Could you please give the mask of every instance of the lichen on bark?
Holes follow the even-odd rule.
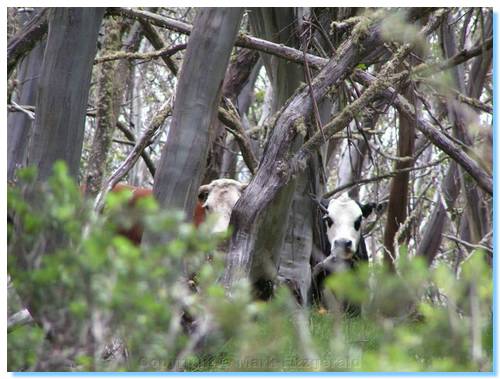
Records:
[[[101,187],[107,159],[107,153],[110,147],[114,130],[118,115],[122,91],[118,89],[120,88],[119,79],[117,73],[118,61],[108,61],[103,63],[98,67],[97,80],[96,103],[96,126],[89,158],[85,182],[87,193],[94,195],[98,193]],[[122,35],[121,18],[108,18],[105,22],[103,26],[104,37],[102,41],[101,55],[107,55],[120,49],[122,42]]]

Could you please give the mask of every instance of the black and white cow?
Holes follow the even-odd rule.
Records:
[[[321,228],[323,236],[323,251],[324,255],[322,259],[314,263],[312,275],[312,292],[313,302],[324,304],[323,293],[323,285],[324,281],[330,274],[347,269],[355,269],[360,262],[364,262],[368,263],[368,256],[366,247],[362,232],[362,227],[363,219],[368,217],[377,206],[375,203],[362,204],[352,199],[346,193],[341,196],[333,199],[325,204],[324,200],[318,204],[322,214],[322,219]],[[351,309],[354,307],[349,307],[349,313],[359,313],[359,309]]]

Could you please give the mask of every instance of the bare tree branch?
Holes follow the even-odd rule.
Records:
[[[439,159],[428,164],[420,166],[403,168],[404,169],[395,170],[385,174],[363,179],[360,179],[335,188],[335,189],[325,193],[322,198],[329,198],[345,190],[353,187],[378,181],[394,177],[399,174],[407,172],[422,170],[435,166],[439,164],[443,163],[444,159]]]
[[[236,40],[235,45],[239,47],[250,48],[284,58],[300,64],[304,64],[304,53],[299,50],[283,45],[274,43],[258,38],[250,36],[246,34],[240,33]],[[111,14],[118,14],[138,20],[148,21],[152,24],[172,30],[184,34],[190,34],[192,29],[192,25],[174,19],[149,12],[130,8],[111,8],[107,11]],[[316,69],[322,68],[329,60],[310,54],[306,54],[305,57],[309,65]]]
[[[448,155],[467,171],[471,176],[485,192],[491,195],[493,194],[493,184],[492,177],[481,168],[478,163],[465,153],[461,147],[457,146],[457,144],[445,136],[442,132],[435,128],[427,121],[421,118],[416,117],[414,107],[407,102],[405,98],[397,93],[394,89],[389,87],[384,90],[380,93],[384,98],[395,106],[399,112],[403,113],[409,118],[417,121],[416,126],[431,142]],[[357,69],[354,73],[354,79],[359,82],[365,85],[369,85],[374,82],[375,78],[371,74]]]
[[[170,57],[180,51],[185,49],[187,46],[187,44],[180,44],[172,46],[163,48],[159,50],[143,53],[134,52],[136,53],[121,51],[94,59],[94,64],[98,64],[109,61],[121,59],[134,60],[138,59],[145,60],[149,60],[157,58],[161,58]]]
[[[315,69],[320,69],[328,63],[328,59],[307,53],[307,54],[297,49],[258,38],[246,34],[240,33],[235,42],[235,46],[253,49],[279,57],[302,65],[306,62],[311,67]],[[123,7],[121,8],[108,8],[108,14],[118,14],[172,30],[184,34],[190,34],[192,29],[192,25],[171,18],[146,11]],[[424,64],[417,66],[413,72],[423,76],[428,76],[462,63],[480,54],[484,49],[488,50],[492,48],[492,38],[489,38],[481,44],[469,49],[465,49],[449,59],[442,62],[430,65]],[[434,29],[437,25],[433,25],[427,32]],[[414,18],[422,16],[417,13]]]
[[[111,175],[104,184],[101,191],[96,198],[94,205],[95,212],[100,212],[104,205],[104,199],[106,195],[128,172],[136,162],[144,149],[144,148],[150,144],[153,137],[158,129],[163,125],[166,118],[171,115],[173,98],[170,98],[159,111],[152,121],[149,127],[137,142],[135,146],[124,161],[122,163]]]
[[[117,121],[116,125],[118,129],[122,132],[131,144],[134,145],[136,144],[136,139],[134,135],[130,130],[123,122],[119,121]],[[151,157],[147,151],[143,150],[141,153],[141,155],[146,165],[152,176],[153,177],[154,177],[156,170],[155,166]],[[150,145],[152,141],[150,141],[148,145],[144,146],[146,147]]]
[[[34,106],[23,105],[19,105],[12,101],[8,106],[8,112],[22,112],[26,114],[31,118],[34,119],[36,115],[36,111]],[[133,145],[135,145],[136,141],[134,134],[130,130],[123,122],[118,120],[116,126]],[[156,169],[152,159],[147,151],[144,150],[140,153],[148,169],[153,177],[154,177]],[[86,114],[89,117],[96,117],[96,110],[88,108]],[[146,147],[152,143],[150,142]]]
[[[487,246],[479,244],[474,244],[460,239],[454,236],[448,234],[442,233],[443,236],[453,241],[461,244],[467,247],[474,249],[482,249],[489,253],[491,255],[493,255],[493,249]]]
[[[18,312],[17,312],[8,318],[7,323],[7,333],[10,333],[22,326],[32,323],[34,321],[31,315],[27,309],[24,309]]]
[[[48,8],[42,8],[38,13],[17,35],[12,38],[7,47],[7,77],[9,77],[19,60],[32,49],[39,40],[47,33],[48,27],[47,15],[48,13]]]
[[[440,62],[428,64],[424,63],[414,68],[413,73],[414,75],[428,76],[450,68],[465,62],[470,59],[474,57],[483,53],[483,51],[492,49],[493,45],[493,39],[494,38],[490,37],[482,43],[472,48],[462,50],[452,57],[446,60]]]
[[[257,169],[258,162],[253,152],[249,138],[242,125],[235,109],[229,106],[230,102],[226,99],[223,99],[223,103],[225,103],[225,107],[219,107],[218,114],[219,119],[227,128],[230,133],[235,137],[245,162],[245,163],[252,174],[254,176]]]
[[[9,110],[11,107],[16,111],[17,111],[21,112],[25,114],[32,120],[36,119],[35,118],[35,114],[34,111],[31,110],[26,107],[21,106],[16,103],[15,101],[11,101],[11,105],[9,105]],[[34,110],[34,107],[30,107],[33,108]]]
[[[145,36],[154,48],[158,50],[162,49],[166,47],[166,43],[165,42],[160,35],[155,29],[153,25],[143,19],[139,19],[143,32]],[[162,59],[175,77],[179,70],[176,63],[168,56],[161,56]]]

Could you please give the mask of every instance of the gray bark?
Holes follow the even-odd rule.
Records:
[[[22,30],[9,41],[7,48],[7,64],[8,68],[7,77],[9,77],[19,61],[34,48],[36,44],[40,41],[47,32],[48,25],[47,18],[48,8],[41,8],[37,15],[30,20],[23,28]]]
[[[224,97],[230,100],[239,112],[240,116],[244,114],[240,108],[238,102],[238,97],[245,85],[249,80],[258,59],[258,53],[252,50],[241,49],[229,65],[223,86],[222,93]],[[215,127],[215,137],[210,147],[207,162],[207,167],[204,178],[202,181],[203,184],[209,183],[213,180],[221,177],[221,171],[224,152],[225,152],[224,145],[227,134],[225,126],[221,121],[217,120]]]
[[[37,115],[35,121],[34,132],[28,152],[28,165],[33,165],[38,168],[38,182],[44,182],[51,175],[54,162],[60,160],[66,162],[70,175],[75,178],[78,176],[88,95],[92,68],[99,28],[105,11],[104,8],[56,8],[50,10],[48,32],[45,52],[39,80],[39,89],[36,103]],[[20,294],[33,318],[50,336],[38,357],[36,371],[58,371],[69,370],[77,353],[83,351],[92,356],[94,349],[93,337],[86,322],[82,322],[71,316],[67,310],[67,299],[61,296],[61,289],[59,285],[48,285],[43,292],[35,291]],[[11,249],[16,259],[14,269],[28,271],[40,263],[38,259],[45,254],[57,251],[67,245],[67,236],[55,225],[53,229],[47,230],[34,249],[26,251],[19,241]],[[38,207],[40,193],[36,185],[26,189],[25,194],[28,203],[34,208]]]
[[[337,54],[316,76],[312,82],[312,95],[308,87],[302,87],[286,105],[278,116],[263,155],[257,174],[247,188],[233,210],[231,218],[231,224],[235,230],[230,243],[223,280],[225,287],[230,288],[239,278],[249,276],[255,282],[265,282],[274,277],[272,262],[276,262],[276,257],[267,249],[259,249],[259,245],[266,246],[266,240],[282,238],[271,233],[265,227],[273,222],[285,228],[286,222],[279,214],[267,211],[275,204],[280,204],[281,199],[289,199],[292,192],[289,188],[282,188],[290,179],[291,170],[287,163],[287,158],[295,141],[303,127],[304,117],[308,116],[312,108],[311,95],[320,102],[331,86],[339,84],[354,67],[362,61],[368,51],[372,51],[380,44],[379,25],[373,25],[362,39],[356,45],[349,40],[339,47]],[[277,241],[271,241],[267,246],[272,246]],[[272,272],[265,272],[270,266]],[[282,210],[287,208],[282,206]]]
[[[111,147],[112,137],[118,117],[123,92],[119,90],[122,85],[122,78],[117,76],[118,61],[109,61],[101,64],[98,68],[96,98],[96,125],[91,149],[89,157],[86,178],[85,182],[86,186],[86,192],[93,197],[98,193],[101,188],[103,178],[109,149]],[[112,18],[108,18],[104,23],[103,29],[104,33],[101,50],[104,54],[116,51],[121,48],[121,41],[120,22]]]
[[[76,178],[78,174],[82,147],[87,103],[93,60],[95,56],[98,30],[105,10],[101,8],[56,8],[51,10],[49,18],[49,28],[43,64],[41,69],[36,107],[37,111],[33,134],[28,152],[28,165],[35,165],[38,169],[39,180],[44,180],[51,174],[53,165],[56,160],[62,160],[67,163],[70,174]]]
[[[270,295],[268,291],[272,288],[269,283],[274,278],[276,270],[278,280],[287,284],[301,302],[306,302],[311,280],[311,275],[309,262],[313,245],[313,212],[312,205],[309,195],[311,188],[316,188],[315,182],[317,177],[310,166],[307,172],[303,172],[285,186],[281,195],[266,211],[265,220],[256,240],[256,250],[266,250],[272,258],[272,262],[268,261],[259,261],[255,268],[258,276],[254,281],[262,288],[256,288],[259,295],[265,298]],[[298,26],[294,9],[266,8],[251,10],[250,19],[252,28],[257,36],[276,43],[286,43],[291,46],[298,47],[299,43],[296,37]],[[299,85],[304,76],[301,67],[273,56],[262,56],[263,62],[271,82],[273,96],[271,106],[271,113],[275,113],[288,99]],[[293,151],[303,143],[303,135],[294,141]]]
[[[447,210],[452,208],[460,192],[460,185],[458,175],[458,168],[456,162],[451,162],[446,175],[443,181],[439,192],[436,197],[436,205],[432,213],[430,218],[425,227],[420,244],[418,246],[416,256],[424,256],[429,266],[433,261],[439,250],[442,240],[442,235],[447,219]]]
[[[278,280],[286,283],[291,289],[298,300],[303,304],[308,304],[311,284],[311,261],[314,261],[316,256],[322,255],[322,229],[318,223],[315,204],[311,200],[311,193],[320,197],[324,191],[325,183],[323,162],[325,162],[326,150],[326,145],[325,149],[321,149],[309,160],[307,169],[292,180],[291,185],[295,185],[292,201],[287,219],[287,228],[285,238],[279,254],[278,273]],[[321,126],[329,120],[332,109],[332,102],[328,97],[317,101],[317,113],[307,119],[309,134],[316,128],[317,123],[314,117],[319,117]],[[318,33],[311,36],[311,42],[327,50],[331,42],[320,39]],[[303,8],[297,10],[298,14],[296,18],[297,28],[308,28],[302,23],[303,19],[300,13],[309,14],[309,9]],[[303,138],[297,138],[297,144],[303,142]],[[327,22],[323,22],[323,27],[328,28]],[[287,44],[291,43],[289,36]],[[307,71],[307,65],[302,69]],[[302,40],[303,45],[308,41]],[[277,91],[273,86],[273,92]],[[274,113],[278,109],[272,109]],[[302,71],[301,76],[305,76]],[[319,37],[320,41],[316,42]]]
[[[13,112],[8,115],[7,128],[8,168],[8,181],[14,180],[16,170],[21,167],[25,166],[26,153],[33,124],[32,119],[22,112]],[[18,104],[35,106],[38,84],[43,58],[45,46],[45,40],[41,40],[22,60],[17,71],[17,95],[15,100]]]
[[[242,124],[245,129],[248,129],[247,113],[253,100],[253,95],[255,83],[262,65],[260,59],[253,67],[252,72],[251,72],[245,85],[241,90],[236,100],[236,106],[238,111],[241,116]],[[238,157],[236,153],[239,147],[237,142],[232,135],[225,140],[226,148],[223,153],[219,176],[228,178],[237,179],[236,175],[237,159]],[[258,153],[258,141],[253,141],[252,145],[251,145],[253,152]]]
[[[217,114],[217,110],[220,99],[222,83],[243,10],[239,8],[211,8],[198,10],[195,20],[195,24],[189,42],[178,83],[173,116],[168,135],[156,173],[154,187],[154,194],[161,207],[183,209],[187,219],[191,219],[197,199],[197,194],[204,172],[210,137],[213,132],[210,128]],[[161,239],[168,239],[168,236],[162,236]],[[146,232],[145,240],[149,240]]]

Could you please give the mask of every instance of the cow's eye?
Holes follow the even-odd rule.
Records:
[[[354,223],[354,227],[356,231],[359,231],[361,224],[362,217],[360,216]]]
[[[327,215],[326,214],[323,218],[323,219],[329,228],[330,227],[333,225],[333,220]]]
[[[204,202],[207,200],[208,195],[208,191],[202,191],[200,192],[199,192],[198,196],[198,200],[203,203]]]

